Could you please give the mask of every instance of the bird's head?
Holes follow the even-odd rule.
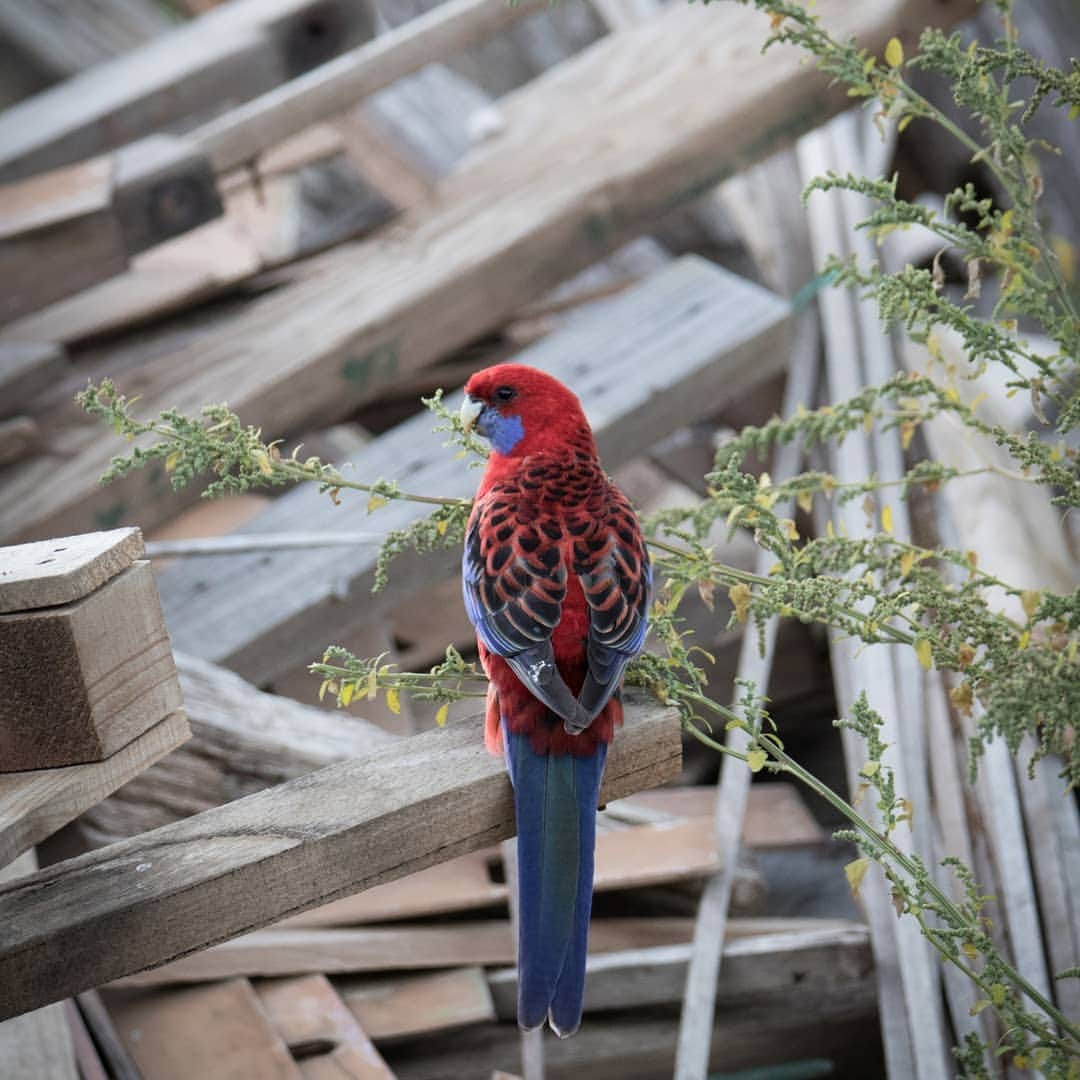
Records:
[[[466,396],[461,408],[461,419],[466,430],[474,429],[482,436],[489,440],[495,452],[507,457],[524,457],[547,448],[567,445],[595,454],[595,445],[578,397],[558,380],[538,369],[520,364],[508,363],[493,366],[474,374],[465,385]]]

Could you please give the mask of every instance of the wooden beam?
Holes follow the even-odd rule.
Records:
[[[151,966],[160,965],[316,905],[423,868],[510,835],[514,826],[511,797],[502,762],[483,751],[478,718],[398,742],[362,760],[341,763],[272,789],[52,867],[0,891],[0,1016],[12,1015]],[[682,762],[678,715],[632,693],[626,723],[611,751],[602,799],[617,798],[677,776]]]
[[[146,1080],[185,1080],[195,1075],[206,1080],[235,1080],[240,1077],[257,1077],[269,1080],[302,1080],[299,1069],[248,981],[240,979],[204,986],[172,988],[153,993],[125,994],[110,992],[105,1000],[124,1044]]]
[[[127,976],[111,985],[129,987],[208,981],[239,976],[270,977],[321,972],[329,974],[446,968],[458,968],[466,964],[503,965],[514,963],[514,939],[508,919],[436,924],[412,924],[354,929],[270,929],[244,935],[154,969]],[[589,951],[597,953],[687,942],[692,931],[693,921],[684,917],[625,917],[593,920],[590,930]]]
[[[794,50],[779,50],[764,63],[758,54],[768,23],[754,11],[673,5],[640,26],[609,36],[502,102],[506,131],[476,151],[440,187],[433,205],[404,215],[389,244],[382,238],[343,247],[309,261],[304,281],[262,298],[190,347],[158,358],[154,366],[162,381],[141,407],[171,405],[195,413],[205,402],[226,399],[246,418],[274,436],[343,417],[396,379],[501,324],[527,301],[646,229],[666,212],[794,138],[848,101]],[[49,485],[30,481],[30,469],[5,490],[0,519],[0,535],[40,535],[57,517],[138,505],[145,524],[162,496],[141,472],[101,494],[96,481],[114,450],[95,428],[81,451],[54,469]],[[896,32],[963,15],[967,0],[897,0],[868,6],[831,0],[818,8],[825,22],[840,38],[854,33],[869,50],[878,50]],[[551,161],[565,162],[557,185],[551,184]]]
[[[876,994],[868,927],[860,923],[810,919],[790,920],[760,920],[763,933],[743,936],[739,932],[739,920],[733,920],[731,937],[725,941],[722,966],[717,988],[716,1009],[719,1014],[734,1006],[758,1005],[764,1014],[770,1010],[793,1012],[835,1006],[838,997],[874,1000]],[[647,1008],[682,1002],[694,944],[688,943],[589,956],[586,976],[585,1009],[587,1013],[633,1008]],[[512,1020],[516,1014],[517,974],[513,967],[491,972],[488,980],[499,1019]]]
[[[669,432],[707,413],[783,363],[788,307],[772,294],[694,257],[680,260],[521,354],[520,359],[564,379],[580,395],[595,431],[605,467],[614,468]],[[389,613],[398,602],[405,581],[410,591],[451,575],[457,554],[402,559],[394,566],[391,589],[371,595],[376,551],[359,547],[354,550],[332,550],[201,559],[168,569],[159,579],[167,621],[176,646],[232,668],[260,683],[311,660],[312,644],[346,640],[364,623]],[[470,498],[477,475],[446,451],[426,412],[398,426],[349,459],[349,475],[406,479],[410,489]],[[290,492],[247,526],[248,533],[280,532],[299,527],[357,531],[401,528],[426,515],[426,507],[397,501],[369,516],[364,499],[344,499],[338,507],[310,487]],[[236,586],[241,588],[248,619],[235,619]]]
[[[103,761],[62,767],[0,774],[0,868],[18,855],[43,840],[83,812],[96,804],[182,744],[191,734],[184,713],[181,709],[171,714]]]

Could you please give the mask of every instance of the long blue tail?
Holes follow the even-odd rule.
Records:
[[[580,1025],[583,1005],[588,929],[592,900],[596,812],[607,747],[602,742],[593,756],[537,754],[531,747],[529,736],[510,733],[503,723],[507,763],[514,790],[518,838],[517,853],[519,888],[518,1023],[525,1030],[537,1029],[548,1016],[554,1032],[562,1038],[573,1034]]]

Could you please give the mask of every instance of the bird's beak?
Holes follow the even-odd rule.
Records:
[[[460,420],[465,431],[468,432],[472,430],[485,407],[484,402],[470,396],[466,396],[462,404],[460,411]]]

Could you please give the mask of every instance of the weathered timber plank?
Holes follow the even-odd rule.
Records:
[[[344,1076],[352,1080],[393,1080],[393,1075],[354,1015],[324,975],[314,974],[300,977],[261,981],[256,985],[256,992],[273,1025],[298,1062],[299,1071],[306,1080],[335,1080]],[[314,1052],[317,1047],[328,1047],[324,1052]]]
[[[827,1058],[835,1064],[837,1075],[865,1077],[884,1075],[865,1028],[876,1010],[873,997],[863,994],[828,1011],[825,1018],[806,1019],[796,1011],[772,1012],[766,1022],[751,1009],[733,1008],[721,1015],[713,1029],[710,1069],[718,1074],[809,1058]],[[673,1075],[677,1019],[650,1014],[588,1018],[574,1038],[544,1041],[546,1080],[652,1080]],[[399,1080],[490,1080],[494,1070],[516,1074],[520,1057],[520,1033],[516,1024],[483,1025],[386,1048],[383,1053]]]
[[[834,1007],[838,994],[851,999],[861,995],[873,1002],[876,995],[869,930],[859,923],[813,925],[814,920],[802,920],[806,926],[739,937],[737,920],[733,921],[734,936],[725,942],[716,1003],[718,1014],[733,1006],[759,1005],[763,1010],[822,1011]],[[591,956],[586,970],[585,1012],[656,1006],[681,1001],[685,990],[686,973],[693,946],[689,943]],[[517,973],[512,967],[490,973],[489,983],[499,1019],[510,1020],[516,1015]]]
[[[503,965],[514,963],[514,936],[508,919],[426,925],[418,924],[357,929],[270,929],[244,935],[152,970],[124,977],[115,986],[148,986],[187,982],[201,982],[238,976],[268,977],[321,972],[331,974],[462,967],[466,964]],[[689,940],[694,922],[684,917],[628,917],[592,920],[588,950],[597,953],[680,943]]]
[[[371,12],[369,6],[342,0],[239,0],[216,10],[107,63],[101,64],[6,111],[0,118],[0,179],[11,180],[89,157],[164,128],[184,118],[218,111],[223,103],[247,100],[325,61],[371,36]]]
[[[376,1041],[419,1036],[494,1020],[495,1012],[490,990],[482,967],[470,966],[441,972],[397,976],[390,978],[345,978],[335,981],[346,1005],[369,1036]]]
[[[4,866],[22,852],[43,840],[183,743],[191,733],[182,710],[171,714],[103,761],[64,767],[0,774],[0,866]]]
[[[147,1080],[187,1080],[193,1076],[205,1080],[239,1080],[250,1076],[275,1080],[300,1080],[300,1071],[248,981],[239,979],[213,985],[170,989],[152,993],[128,994],[109,992],[106,1002],[121,1039]]]
[[[5,1075],[15,1078],[58,1080],[77,1080],[78,1074],[70,1031],[66,1021],[63,1004],[58,1002],[32,1012],[0,1022],[0,1062]],[[0,883],[33,873],[37,867],[36,855],[28,850],[8,866],[0,865]]]
[[[0,222],[0,276],[5,283],[0,304],[0,323],[7,322],[124,269],[128,260],[122,231],[112,209],[113,183],[111,162],[96,158],[0,189],[4,209]]]
[[[521,354],[521,360],[555,374],[574,388],[586,407],[606,467],[615,467],[675,428],[710,411],[782,363],[787,306],[775,296],[701,260],[689,257],[676,263]],[[396,603],[398,589],[371,596],[376,551],[370,548],[205,559],[168,569],[159,580],[168,624],[177,647],[231,667],[259,683],[304,662],[329,641],[345,639],[360,622],[377,618]],[[410,489],[470,498],[476,486],[476,474],[444,449],[427,413],[398,426],[350,459],[350,476],[399,478]],[[337,508],[312,487],[291,492],[244,528],[249,533],[286,531],[297,526],[341,529],[400,528],[426,514],[419,504],[395,502],[369,517],[364,499],[344,499]],[[413,589],[446,575],[457,557],[402,558],[392,575]],[[247,619],[235,619],[236,587],[242,587]]]
[[[768,26],[755,12],[674,5],[643,24],[604,39],[502,102],[507,129],[475,152],[440,186],[434,205],[405,215],[398,226],[365,243],[343,246],[312,260],[305,280],[259,300],[193,347],[160,359],[160,382],[143,407],[165,404],[196,412],[205,402],[226,399],[246,418],[276,436],[308,426],[313,416],[332,422],[376,395],[388,382],[499,325],[526,301],[640,233],[665,212],[793,138],[847,101],[794,50],[778,51],[763,62],[758,52]],[[57,465],[50,484],[29,483],[29,471],[6,494],[20,494],[19,515],[0,513],[0,535],[41,535],[59,515],[138,505],[141,521],[149,522],[158,494],[147,475],[134,476],[107,493],[96,492],[96,481],[113,449],[96,433],[83,452]],[[852,32],[872,51],[898,30],[958,17],[968,9],[967,0],[904,0],[855,6],[832,0],[820,9],[827,26],[842,37]],[[562,162],[557,185],[551,182],[551,161]]]
[[[335,765],[269,790],[55,866],[0,891],[0,1016],[12,1015],[112,979],[167,962],[338,897],[404,875],[512,834],[512,801],[502,762],[483,751],[478,718],[396,743],[364,759]],[[608,762],[603,798],[617,798],[677,776],[682,762],[678,716],[636,695],[628,695],[632,703]]]

